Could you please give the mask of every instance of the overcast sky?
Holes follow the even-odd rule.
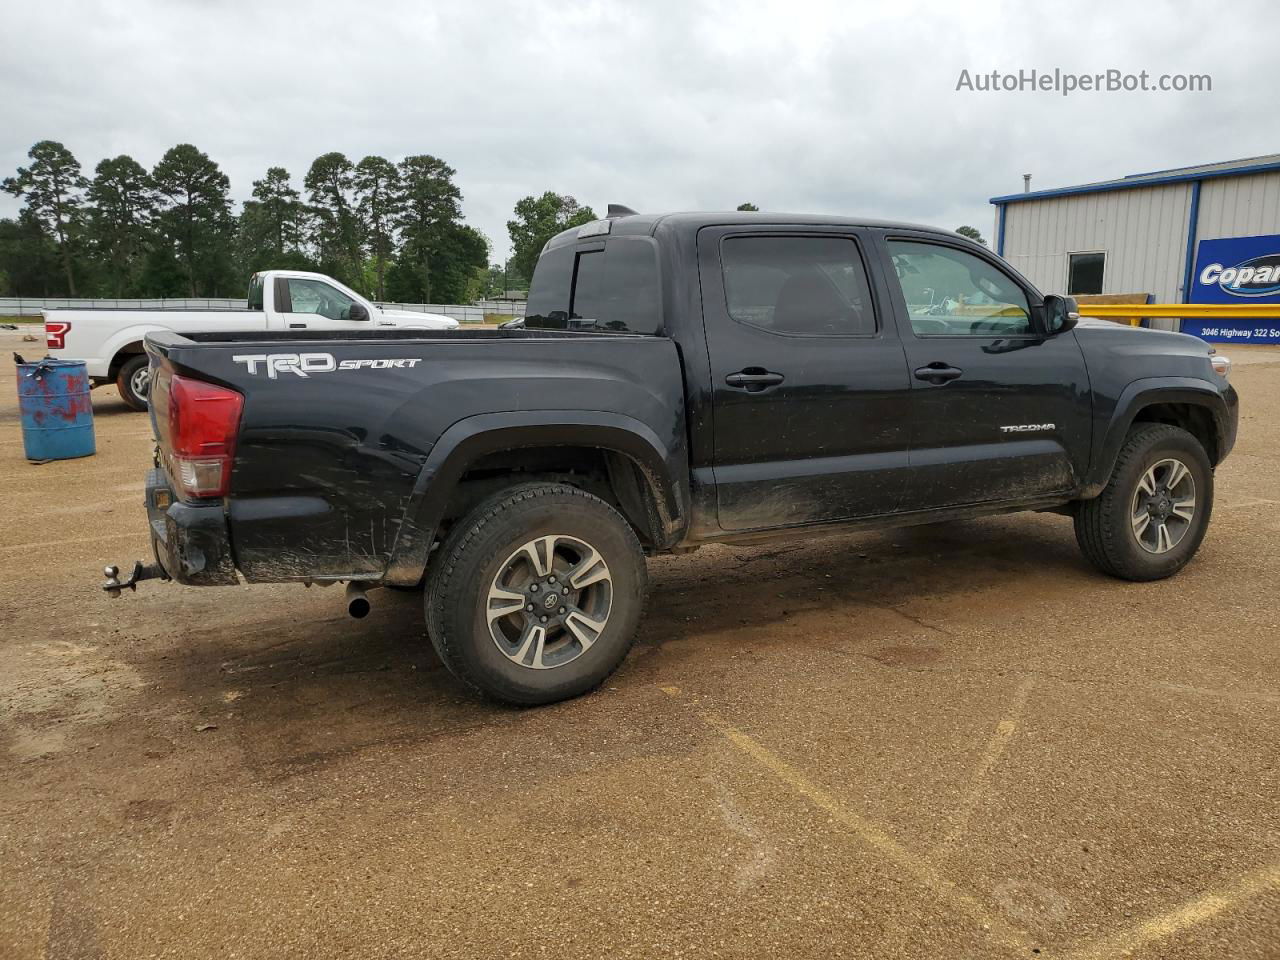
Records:
[[[657,2],[269,2],[171,0],[94,3],[43,1],[8,5],[0,49],[0,171],[10,175],[37,139],[62,140],[89,173],[101,158],[126,152],[150,168],[174,142],[193,142],[223,166],[240,201],[269,165],[285,165],[298,187],[312,158],[335,149],[350,156],[433,153],[457,168],[465,218],[493,241],[495,260],[507,253],[506,221],[517,198],[548,189],[571,194],[601,212],[611,200],[645,211],[727,209],[749,200],[765,210],[870,215],[953,227],[970,222],[991,239],[991,196],[1020,190],[1023,172],[1044,188],[1164,168],[1280,151],[1279,128],[1267,103],[1280,85],[1272,3],[974,3]],[[1212,74],[1211,93],[957,93],[959,73],[1057,68],[1084,73],[1117,70]],[[13,215],[16,203],[4,195],[0,215]]]

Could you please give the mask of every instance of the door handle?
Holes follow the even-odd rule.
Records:
[[[751,392],[759,392],[782,383],[785,379],[782,374],[768,371],[761,367],[749,367],[739,372],[730,374],[725,377],[725,383],[732,387],[741,388]]]
[[[963,376],[963,370],[952,366],[944,362],[937,361],[914,370],[914,376],[918,379],[936,385],[940,385]]]

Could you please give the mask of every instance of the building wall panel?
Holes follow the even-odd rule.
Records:
[[[1220,238],[1280,234],[1280,171],[1203,181],[1201,191],[1199,218],[1198,239],[1216,239]]]
[[[1067,292],[1068,254],[1075,252],[1106,251],[1103,293],[1150,293],[1160,302],[1175,302],[1180,297],[1191,192],[1190,184],[1180,183],[1153,187],[1093,193],[1011,203],[1007,206],[1004,256],[1044,292]]]

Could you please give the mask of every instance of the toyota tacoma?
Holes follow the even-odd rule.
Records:
[[[737,213],[642,215],[624,209],[551,238],[537,262],[524,325],[507,329],[429,332],[383,329],[149,334],[147,338],[157,454],[145,491],[156,562],[107,572],[113,595],[151,576],[193,585],[277,582],[346,583],[350,610],[363,615],[371,587],[423,588],[427,633],[447,668],[472,687],[503,702],[536,705],[593,689],[621,663],[634,639],[646,586],[645,557],[713,543],[744,543],[1030,510],[1068,513],[1084,556],[1103,573],[1137,582],[1169,577],[1191,560],[1205,534],[1213,501],[1214,471],[1236,440],[1237,402],[1225,360],[1195,337],[1079,319],[1073,300],[1042,293],[985,247],[937,229],[854,218]]]

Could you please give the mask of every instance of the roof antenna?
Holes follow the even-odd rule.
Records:
[[[637,215],[638,212],[624,205],[609,203],[607,209],[607,219],[612,219],[632,215]]]

